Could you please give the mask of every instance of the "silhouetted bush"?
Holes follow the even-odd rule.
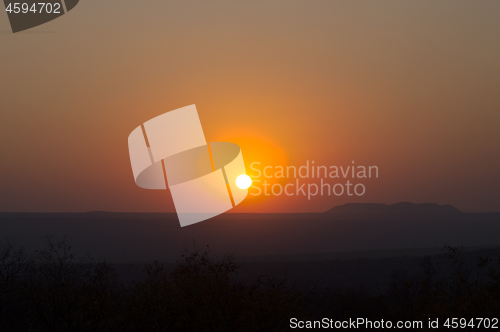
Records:
[[[268,331],[279,330],[287,321],[300,300],[300,295],[281,283],[276,283],[270,278],[259,278],[253,286],[247,286],[232,281],[232,275],[238,267],[233,256],[226,256],[219,259],[210,257],[208,250],[195,250],[194,252],[184,255],[182,260],[172,272],[166,273],[164,267],[157,262],[146,266],[147,276],[145,280],[134,284],[127,310],[128,324],[124,324],[131,330],[166,331],[172,330],[179,331]]]
[[[353,289],[314,289],[307,291],[294,289],[285,278],[278,279],[261,275],[252,283],[242,283],[234,276],[239,267],[232,255],[213,257],[207,248],[186,253],[175,267],[169,271],[163,264],[156,262],[145,266],[145,278],[127,285],[119,284],[111,265],[91,258],[77,259],[71,254],[71,245],[67,239],[56,241],[49,238],[45,249],[28,256],[23,251],[10,244],[0,246],[0,331],[279,331],[288,329],[290,318],[297,317],[303,320],[319,320],[325,317],[338,320],[361,317],[376,320],[424,320],[430,318],[471,317],[496,317],[500,311],[500,275],[491,259],[482,256],[473,269],[464,259],[460,248],[447,247],[448,255],[422,258],[421,273],[409,273],[402,270],[394,271],[389,290],[376,294],[361,287]]]

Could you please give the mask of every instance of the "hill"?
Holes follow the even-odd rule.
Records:
[[[453,214],[463,213],[451,205],[441,205],[434,203],[428,203],[418,204],[407,202],[400,202],[392,205],[377,203],[350,203],[334,207],[324,213],[337,214],[384,214],[388,215],[393,214],[404,215],[402,214],[413,215],[430,215]]]
[[[93,212],[89,213],[0,213],[0,242],[4,243],[8,240],[31,251],[44,247],[44,236],[53,235],[59,238],[65,236],[71,238],[75,249],[90,253],[97,258],[104,258],[112,262],[139,262],[155,260],[175,260],[186,250],[192,249],[194,245],[199,248],[209,245],[212,251],[222,254],[233,252],[239,257],[272,256],[289,256],[330,253],[364,252],[376,250],[395,251],[417,248],[441,248],[444,244],[482,247],[500,245],[500,213],[378,213],[353,213],[265,214],[244,214],[228,213],[197,224],[181,228],[175,214]]]

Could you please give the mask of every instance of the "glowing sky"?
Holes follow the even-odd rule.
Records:
[[[464,211],[500,211],[500,1],[494,0],[477,2],[456,0],[442,1],[164,1],[109,1],[85,0],[67,15],[26,32],[12,35],[5,13],[0,13],[0,211],[84,211],[95,210],[151,212],[174,211],[168,192],[142,190],[133,183],[126,138],[135,127],[161,113],[192,104],[197,106],[207,141],[225,141],[240,144],[247,165],[254,161],[276,165],[301,165],[308,160],[327,165],[348,165],[352,162],[380,167],[380,178],[366,183],[367,193],[362,197],[326,197],[310,200],[294,197],[249,198],[234,211],[322,211],[347,202],[429,202],[451,204]]]

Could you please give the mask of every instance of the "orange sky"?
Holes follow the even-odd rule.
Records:
[[[454,0],[444,1],[237,1],[107,1],[85,0],[66,16],[22,33],[11,34],[6,14],[0,14],[0,138],[0,211],[87,211],[94,210],[151,212],[174,211],[168,192],[142,190],[134,184],[128,155],[127,136],[136,126],[162,113],[195,103],[208,141],[227,141],[240,144],[247,165],[254,161],[301,166],[308,160],[324,165],[378,165],[381,177],[374,181],[366,181],[366,194],[361,197],[318,197],[309,201],[301,197],[250,197],[234,211],[263,212],[323,211],[345,202],[431,202],[451,204],[464,211],[500,211],[500,37],[500,2],[495,0],[476,2]]]

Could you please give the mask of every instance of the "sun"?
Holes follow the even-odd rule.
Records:
[[[250,187],[252,183],[252,182],[251,178],[247,175],[245,174],[241,174],[243,175],[239,175],[236,179],[236,185],[241,189],[246,189]]]

